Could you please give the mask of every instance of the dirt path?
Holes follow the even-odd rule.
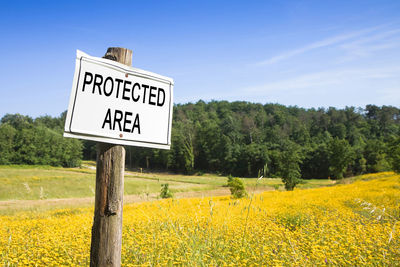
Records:
[[[33,200],[16,200],[0,201],[0,211],[6,211],[4,210],[12,211],[23,210],[30,209],[28,210],[43,209],[59,208],[80,207],[86,207],[94,205],[94,197],[86,197],[84,198],[65,198],[55,199]],[[202,197],[221,196],[225,196],[230,195],[229,188],[220,188],[213,190],[205,191],[201,191],[179,192],[174,194],[174,198],[197,198]],[[139,195],[124,195],[124,204],[151,201],[157,200],[158,194],[153,193],[146,195],[143,194]],[[265,190],[261,189],[253,193],[260,193]]]

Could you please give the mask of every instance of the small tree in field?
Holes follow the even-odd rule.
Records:
[[[299,164],[302,162],[298,148],[294,144],[290,144],[285,148],[287,149],[280,154],[279,172],[283,182],[286,190],[291,191],[301,182],[300,176],[301,178],[300,168]]]
[[[242,198],[248,195],[247,194],[243,181],[238,178],[236,178],[228,177],[228,186],[231,192],[231,195],[235,198]]]
[[[169,185],[168,183],[166,184],[162,184],[161,186],[161,190],[160,197],[163,198],[171,198],[173,197],[172,193],[169,189]]]

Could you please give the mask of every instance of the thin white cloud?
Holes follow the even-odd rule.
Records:
[[[389,37],[396,36],[400,33],[400,29],[392,29],[394,30],[390,30],[378,33],[379,34],[374,34],[370,36],[356,40],[346,44],[342,45],[342,47],[352,46],[359,45],[367,43],[371,43],[376,41],[380,41]]]
[[[216,90],[204,91],[196,95],[196,99],[202,99],[206,101],[215,100],[242,100],[266,102],[278,102],[282,104],[294,104],[302,106],[327,106],[331,105],[338,106],[353,105],[360,106],[373,103],[381,105],[384,104],[398,105],[400,97],[400,66],[383,66],[381,67],[369,68],[339,69],[317,72],[313,72],[293,77],[289,77],[274,81],[247,87],[237,88],[234,90]],[[181,96],[175,100],[180,103],[195,101],[192,96],[176,93]],[[357,99],[353,98],[357,94]],[[379,84],[378,88],[375,84]]]
[[[349,88],[356,81],[370,81],[374,79],[390,79],[395,78],[399,80],[400,66],[388,66],[390,67],[356,69],[334,70],[310,73],[291,78],[287,78],[279,81],[269,82],[259,85],[242,89],[248,94],[263,95],[272,92],[292,91],[300,89],[308,91],[323,90],[333,85],[343,85],[340,87]]]
[[[304,53],[313,50],[341,43],[341,42],[353,39],[357,37],[363,36],[368,33],[372,32],[382,27],[383,26],[376,26],[378,27],[373,27],[345,34],[338,35],[315,42],[300,48],[294,49],[260,62],[255,64],[260,66],[264,65],[268,65],[276,63]]]
[[[400,48],[400,29],[395,29],[376,34],[340,45],[339,47],[345,51],[347,55],[339,60],[339,62],[343,62],[353,60],[358,58],[363,57],[369,56],[379,51],[389,49],[396,48]]]

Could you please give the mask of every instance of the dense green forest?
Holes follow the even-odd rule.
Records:
[[[200,101],[194,104],[174,105],[171,151],[133,147],[127,147],[126,163],[128,167],[191,173],[213,172],[244,177],[255,177],[262,175],[270,177],[287,176],[302,178],[339,178],[364,173],[391,170],[399,170],[400,154],[400,109],[395,107],[368,105],[364,108],[347,107],[343,109],[330,108],[310,109],[283,106],[278,104],[257,104],[241,102],[214,101],[207,103]],[[96,146],[94,142],[62,138],[62,131],[65,118],[64,112],[59,118],[53,118],[46,116],[34,119],[17,114],[13,115],[8,114],[1,119],[0,130],[0,164],[18,163],[74,166],[78,164],[82,156],[86,159],[96,159]]]
[[[0,122],[0,164],[25,164],[46,165],[70,167],[79,166],[82,158],[82,150],[83,146],[80,140],[65,138],[62,135],[64,126],[66,111],[57,118],[53,118],[49,116],[42,116],[34,120],[28,116],[24,116],[19,114],[8,114],[3,117]]]

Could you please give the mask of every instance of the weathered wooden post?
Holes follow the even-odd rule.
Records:
[[[124,185],[125,151],[124,146],[105,143],[97,143],[97,150],[96,183],[94,220],[92,228],[92,233],[90,257],[90,266],[120,266],[121,262],[122,226],[123,199]],[[110,47],[104,57],[124,64],[130,66],[132,63],[132,51],[125,48],[118,48]]]

